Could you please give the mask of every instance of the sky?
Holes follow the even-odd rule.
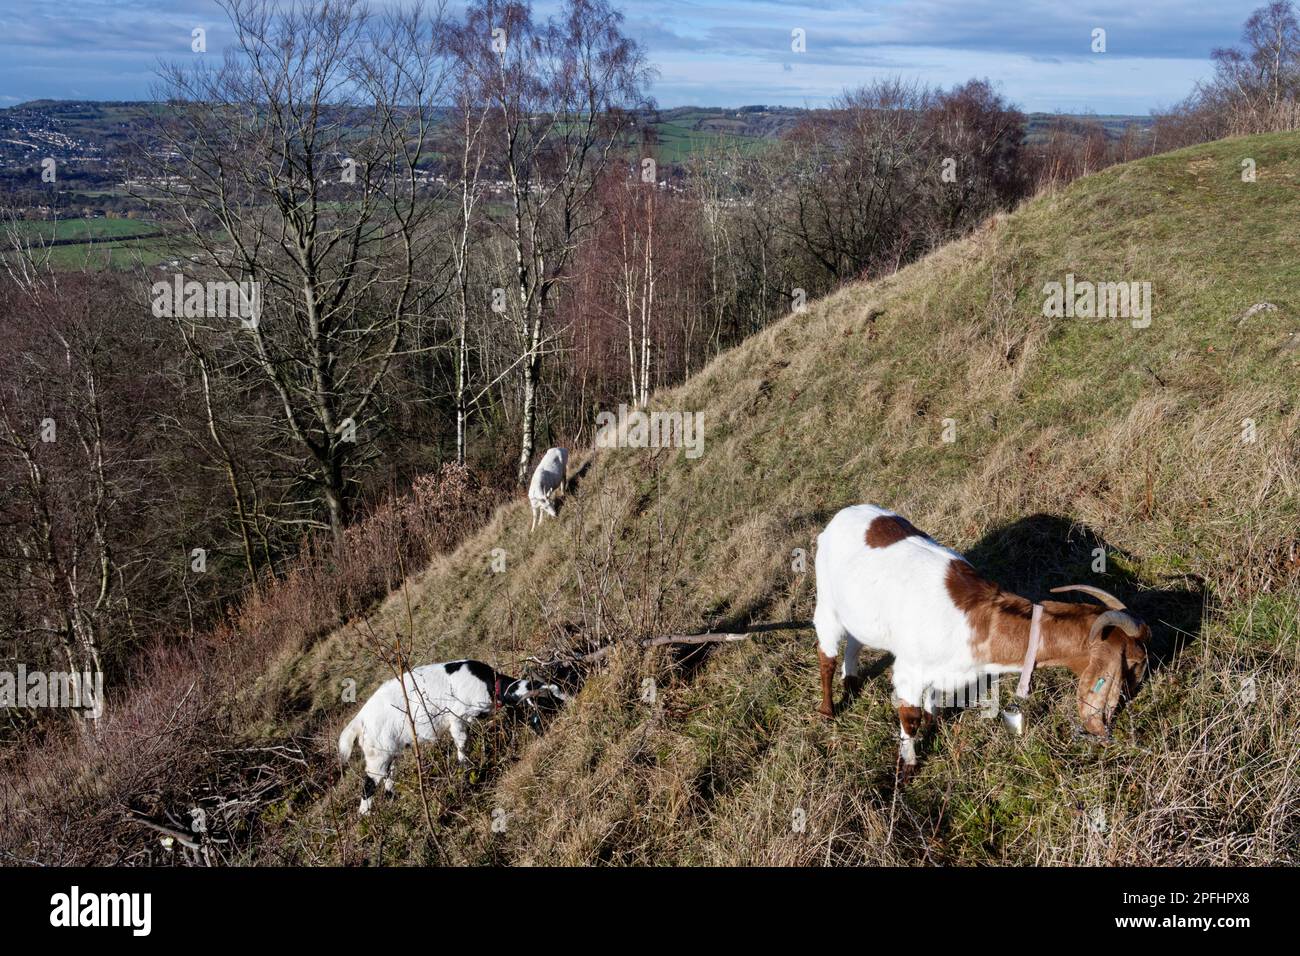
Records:
[[[611,0],[624,14],[626,31],[642,42],[659,75],[650,92],[662,108],[686,105],[734,107],[748,104],[822,107],[843,91],[881,77],[897,76],[949,87],[971,78],[988,78],[1009,101],[1028,111],[1142,114],[1178,101],[1211,72],[1210,50],[1238,42],[1243,21],[1263,0],[1102,0]],[[133,100],[149,98],[159,62],[192,59],[191,30],[206,29],[208,56],[218,55],[229,36],[224,14],[213,0],[0,0],[0,107],[36,98]],[[541,15],[555,11],[559,0],[540,0],[533,5]],[[1094,30],[1105,30],[1105,52],[1093,52]],[[795,31],[802,31],[803,51],[795,51]]]

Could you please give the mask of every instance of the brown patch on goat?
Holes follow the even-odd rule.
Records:
[[[972,633],[971,648],[973,657],[981,663],[1012,666],[1022,663],[1027,645],[1032,606],[1027,600],[1002,591],[997,585],[980,576],[968,562],[953,558],[945,575],[945,587],[954,605],[966,615]]]
[[[982,663],[1016,667],[1023,662],[1028,644],[1033,605],[1027,599],[1006,591],[979,575],[968,562],[953,559],[946,573],[945,587],[955,606],[965,614],[972,631],[971,648],[973,658]],[[1065,666],[1078,675],[1087,667],[1090,654],[1086,647],[1088,630],[1099,609],[1094,605],[1049,601],[1043,603],[1044,611],[1041,626],[1042,641],[1037,658],[1038,666]]]
[[[918,529],[906,519],[899,516],[887,516],[883,515],[875,518],[869,525],[864,536],[865,543],[872,548],[885,548],[909,537],[916,536],[929,539],[928,535]]]
[[[904,733],[909,737],[915,737],[921,728],[924,713],[921,707],[899,704],[898,709],[900,724]]]
[[[1150,635],[1147,628],[1140,639],[1129,638],[1117,628],[1111,628],[1094,640],[1089,640],[1092,623],[1105,609],[1093,604],[1044,600],[1041,627],[1041,642],[1035,666],[1064,666],[1079,678],[1078,697],[1080,718],[1086,730],[1096,735],[1105,735],[1125,685],[1131,694],[1146,671],[1146,654],[1141,642]],[[1028,644],[1033,605],[1029,600],[1004,590],[980,576],[965,560],[953,559],[946,572],[945,587],[955,606],[965,614],[971,630],[970,648],[976,662],[1016,667],[1023,663]]]
[[[1003,590],[997,585],[981,577],[967,562],[955,559],[950,563],[945,580],[946,589],[955,606],[965,613],[972,631],[971,648],[974,658],[981,663],[1015,666],[1023,662],[1028,644],[1033,605],[1027,599]],[[1041,625],[1041,644],[1037,658],[1037,666],[1063,666],[1079,677],[1089,670],[1097,647],[1089,645],[1088,637],[1091,626],[1097,615],[1105,610],[1093,604],[1056,601],[1044,601]]]
[[[833,695],[833,683],[836,658],[827,655],[818,647],[819,670],[822,693],[822,703],[817,712],[827,718],[832,718],[834,714]]]

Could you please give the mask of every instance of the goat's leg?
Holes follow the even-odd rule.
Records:
[[[900,701],[898,707],[900,726],[900,744],[898,761],[900,780],[905,783],[913,776],[917,768],[917,761],[915,745],[915,738],[920,734],[924,712],[921,707]]]
[[[844,685],[844,701],[846,705],[856,698],[861,691],[862,681],[859,675],[859,658],[863,645],[852,637],[848,636],[845,644],[843,668],[842,672]]]
[[[822,701],[818,711],[823,717],[830,718],[834,717],[833,690],[833,684],[836,661],[835,656],[829,656],[818,646],[818,654]]]
[[[898,761],[900,781],[905,783],[914,773],[917,767],[916,740],[922,729],[926,714],[922,707],[927,689],[924,681],[906,673],[900,673],[896,662],[894,676],[894,685],[900,724],[900,740]]]
[[[381,783],[386,793],[391,793],[393,788],[391,773],[391,756],[378,751],[365,750],[365,766],[359,812],[363,816],[369,814],[376,794]]]
[[[538,521],[538,510],[535,505],[530,500],[530,505],[532,521],[530,528],[530,534],[536,529]]]
[[[837,653],[840,641],[848,635],[835,613],[827,603],[819,602],[815,608],[813,621],[817,637],[819,670],[822,695],[822,702],[817,712],[828,719],[834,716],[833,683]]]
[[[377,788],[374,778],[367,772],[363,774],[362,791],[362,797],[360,801],[359,810],[360,815],[365,816],[369,814]]]
[[[457,759],[460,764],[465,764],[467,760],[465,749],[468,736],[468,726],[464,720],[458,717],[450,716],[448,729],[456,748],[457,754]]]
[[[923,732],[928,732],[933,729],[936,719],[935,712],[937,691],[932,687],[927,687],[922,694],[921,715],[921,726]]]

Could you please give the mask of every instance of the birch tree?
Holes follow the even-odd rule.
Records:
[[[622,15],[602,0],[566,0],[556,18],[537,23],[528,4],[485,0],[467,9],[466,30],[479,41],[461,51],[460,66],[474,79],[479,96],[491,107],[493,163],[505,195],[504,207],[489,216],[495,232],[509,245],[513,261],[506,295],[517,338],[517,367],[520,378],[520,438],[516,472],[519,484],[527,482],[538,426],[543,357],[552,350],[553,338],[549,334],[557,285],[563,281],[577,245],[586,236],[599,210],[592,195],[602,172],[613,162],[635,120],[634,110],[645,104],[642,90],[650,77],[641,48],[622,32]]]

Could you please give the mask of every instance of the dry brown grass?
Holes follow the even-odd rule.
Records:
[[[462,469],[449,466],[437,475],[419,477],[408,495],[386,502],[348,530],[341,553],[328,541],[309,539],[289,566],[230,614],[229,619],[184,647],[162,642],[144,655],[125,687],[111,693],[104,716],[94,724],[46,739],[17,741],[0,776],[0,807],[7,824],[0,836],[0,860],[68,864],[151,864],[232,862],[248,849],[260,830],[258,817],[267,806],[317,795],[329,776],[305,757],[301,741],[287,735],[268,742],[250,741],[249,728],[261,715],[275,721],[289,702],[250,695],[250,687],[269,660],[300,654],[350,616],[364,613],[402,579],[402,568],[425,563],[483,520],[495,498]],[[166,847],[143,819],[193,838],[194,810],[205,813],[206,836],[189,849],[179,840]]]
[[[1120,170],[1089,190],[1064,190],[882,282],[846,289],[757,336],[655,405],[706,411],[708,444],[702,460],[632,449],[593,456],[560,522],[529,538],[522,507],[506,507],[480,536],[413,583],[423,660],[471,653],[510,668],[559,648],[632,638],[653,630],[738,627],[752,621],[808,618],[812,575],[792,570],[793,555],[843,503],[876,499],[899,509],[1009,584],[1035,594],[1066,580],[1090,580],[1094,547],[1107,551],[1105,583],[1156,621],[1163,666],[1121,719],[1116,742],[1105,748],[1073,736],[1068,683],[1047,675],[1030,710],[1030,733],[1018,740],[971,713],[945,722],[933,740],[922,777],[906,791],[894,786],[888,676],[876,676],[851,712],[828,726],[810,716],[816,692],[809,638],[778,631],[743,645],[686,654],[622,652],[589,677],[577,702],[540,738],[482,751],[489,783],[457,794],[453,862],[588,863],[1193,863],[1294,861],[1299,812],[1295,563],[1297,428],[1294,379],[1275,343],[1287,322],[1269,312],[1245,336],[1230,325],[1240,302],[1281,301],[1294,310],[1284,251],[1241,248],[1231,266],[1156,241],[1106,238],[1129,229],[1113,198],[1125,194],[1147,215],[1169,202],[1166,179]],[[1043,280],[1116,268],[1168,290],[1172,313],[1142,334],[1122,323],[1048,322],[1037,312]],[[342,632],[312,654],[324,672],[342,659],[351,673],[369,666]],[[362,841],[389,840],[413,813],[401,799],[362,828]],[[510,574],[488,576],[485,553],[498,546],[510,555]],[[1255,678],[1256,704],[1244,705],[1238,695],[1244,678]],[[942,418],[957,421],[957,443],[939,441]],[[346,711],[309,686],[313,699],[340,719]],[[1257,420],[1256,442],[1240,441],[1242,418]],[[1266,216],[1282,215],[1295,196],[1279,193]],[[494,809],[508,814],[503,833],[487,829]],[[1233,175],[1227,155],[1215,159],[1218,177]],[[643,700],[644,679],[655,680],[656,702]]]

